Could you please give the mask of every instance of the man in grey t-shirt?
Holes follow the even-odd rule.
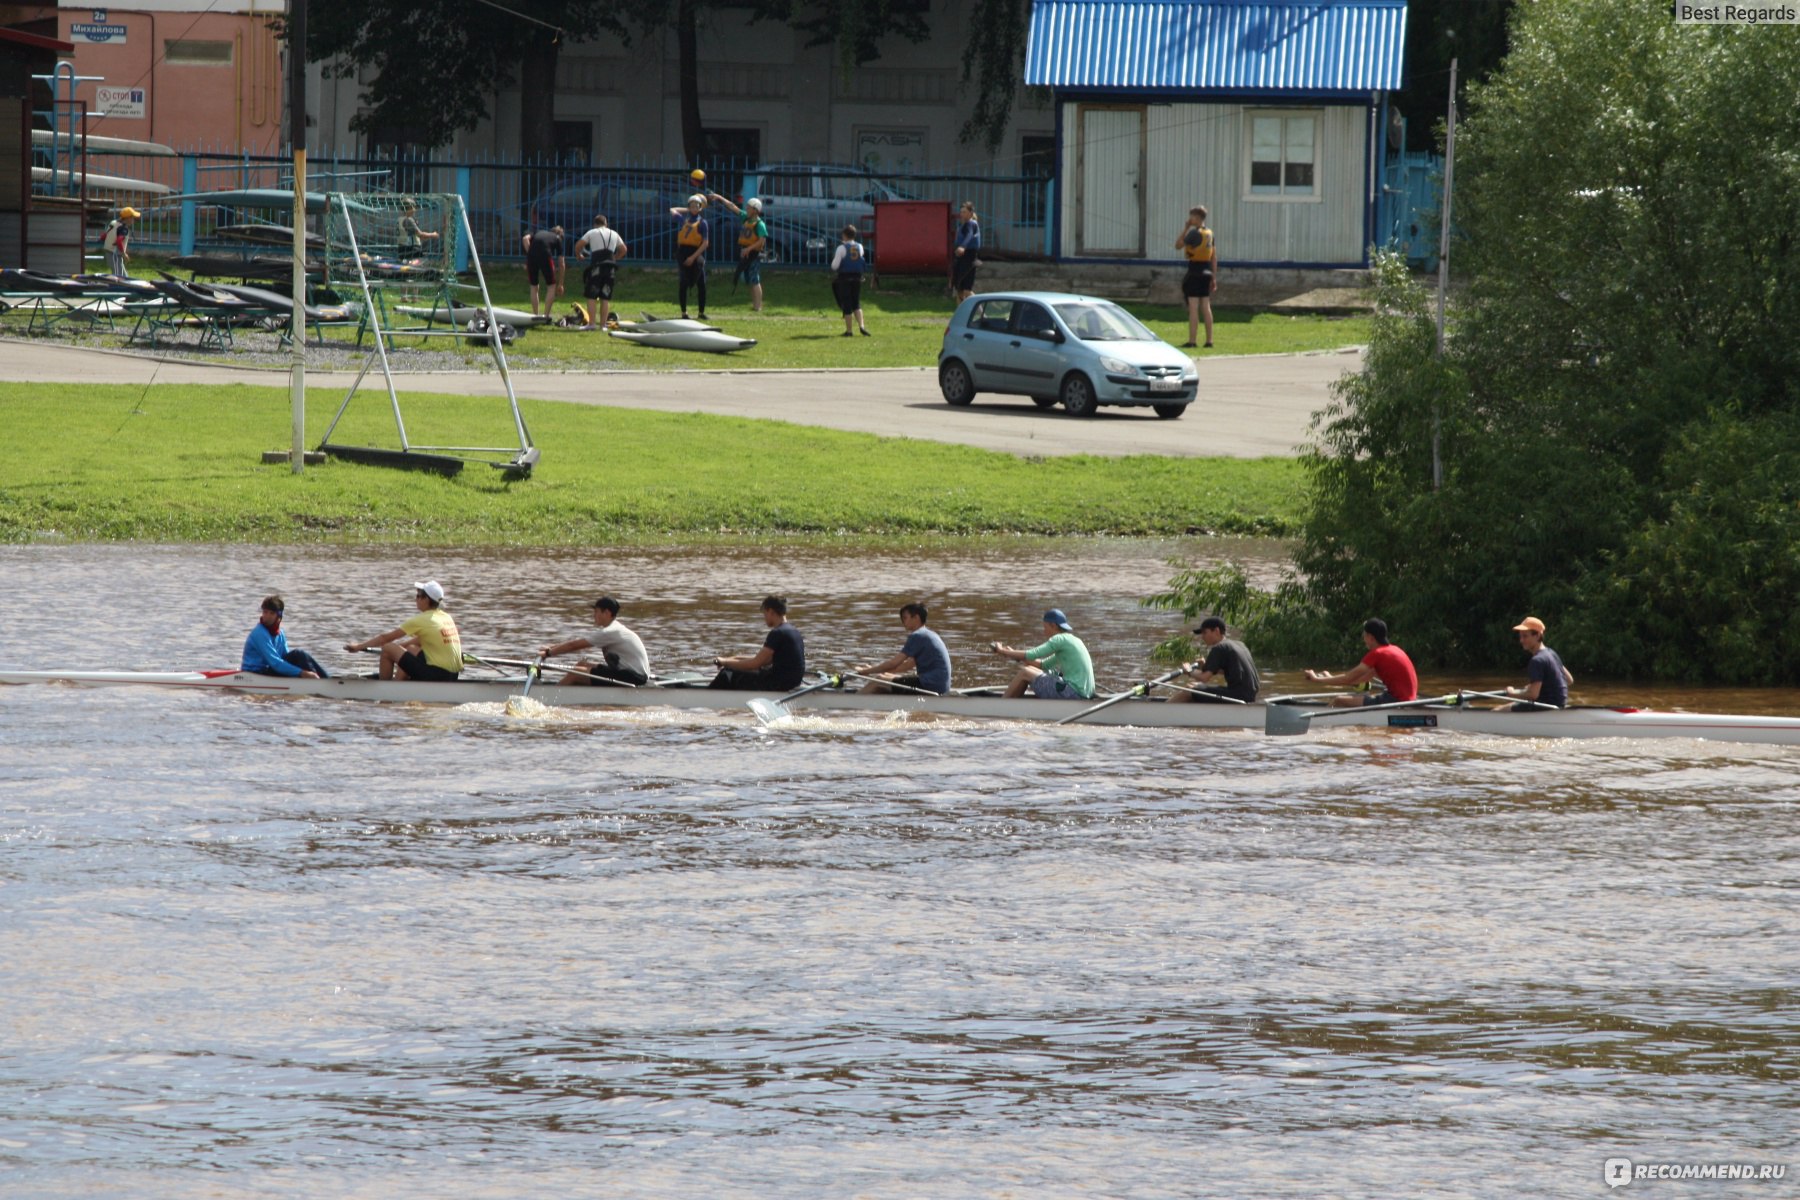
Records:
[[[582,660],[558,681],[562,684],[589,684],[604,685],[603,681],[610,680],[641,686],[647,684],[650,671],[646,650],[638,635],[618,621],[619,601],[609,596],[602,596],[593,603],[593,619],[598,631],[594,634],[541,648],[539,654],[543,658],[589,648],[600,649],[600,660]]]
[[[900,607],[900,620],[908,635],[900,651],[881,663],[857,666],[856,673],[877,678],[864,685],[863,691],[873,693],[907,690],[946,694],[951,690],[951,664],[948,652],[939,636],[927,627],[928,611],[923,602],[913,602]]]

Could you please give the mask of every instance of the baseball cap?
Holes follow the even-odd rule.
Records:
[[[756,197],[751,197],[745,203],[746,208],[754,211],[761,212],[764,207],[762,200]]]
[[[422,592],[434,602],[440,602],[444,599],[445,593],[443,588],[435,579],[422,582],[415,582],[414,586],[417,591]]]
[[[122,218],[127,220],[136,219],[141,216],[141,213],[133,207],[127,206],[121,209],[120,214]]]
[[[1043,616],[1044,623],[1049,624],[1065,631],[1072,631],[1072,628],[1062,610],[1053,608],[1045,612]]]
[[[1512,628],[1517,632],[1530,631],[1540,634],[1544,633],[1546,628],[1544,622],[1535,616],[1527,616],[1517,625]]]

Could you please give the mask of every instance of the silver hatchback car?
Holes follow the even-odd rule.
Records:
[[[1101,405],[1150,406],[1161,419],[1179,418],[1197,395],[1197,372],[1192,359],[1156,335],[1116,303],[1095,297],[1053,292],[983,293],[963,301],[946,330],[939,358],[939,385],[947,404],[967,406],[979,392],[1027,395],[1042,409],[1061,403],[1069,416],[1092,416]]]

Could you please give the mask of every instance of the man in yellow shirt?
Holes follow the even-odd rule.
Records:
[[[463,663],[460,637],[453,618],[441,608],[446,593],[436,580],[415,583],[415,603],[419,611],[398,628],[364,641],[345,644],[345,650],[355,654],[375,645],[382,648],[379,673],[382,680],[457,681]]]

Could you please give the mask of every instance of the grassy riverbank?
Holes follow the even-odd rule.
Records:
[[[661,413],[526,401],[520,406],[545,459],[531,479],[510,484],[486,466],[471,466],[456,479],[336,462],[295,475],[258,459],[286,427],[288,398],[281,388],[0,384],[0,542],[44,539],[194,541],[401,541],[426,544],[572,545],[738,533],[979,533],[1164,535],[1202,532],[1283,534],[1294,528],[1301,475],[1293,460],[1068,457],[1038,460],[958,446],[719,416]],[[490,398],[408,395],[407,420],[414,442],[456,445],[515,445],[508,417]],[[392,423],[380,403],[355,406],[336,436],[349,444],[396,445]],[[309,393],[309,444],[320,438],[341,394]]]
[[[765,368],[920,367],[934,364],[953,304],[940,281],[895,278],[864,294],[865,316],[873,336],[847,339],[825,273],[811,270],[773,271],[766,273],[767,305],[762,313],[750,313],[747,287],[731,290],[729,269],[714,273],[709,319],[735,335],[758,340],[757,347],[727,356],[699,355],[633,345],[598,333],[539,327],[516,342],[509,354],[521,367],[557,370],[619,369],[682,370]],[[1247,309],[1219,308],[1215,349],[1192,351],[1197,357],[1330,350],[1367,341],[1369,317],[1271,313]],[[623,269],[615,308],[631,320],[646,310],[663,317],[677,315],[672,267]],[[1186,339],[1186,312],[1178,306],[1125,305],[1160,336],[1177,346]],[[399,338],[397,345],[433,351],[453,364],[490,365],[489,353],[452,339]],[[115,332],[95,329],[72,320],[55,326],[50,336],[98,346],[127,347],[132,322],[126,319]],[[529,308],[522,267],[503,266],[491,273],[490,290],[496,306]],[[0,334],[23,337],[32,315],[28,309],[0,314]],[[235,339],[242,350],[275,350],[275,335],[242,330]],[[348,347],[354,344],[354,330],[327,329],[326,340]],[[567,314],[580,291],[577,273],[567,297],[555,306],[557,315]],[[152,279],[162,264],[149,259],[135,266],[138,274]],[[233,351],[205,352],[208,360],[231,361]],[[191,345],[198,336],[189,332],[174,340]]]

